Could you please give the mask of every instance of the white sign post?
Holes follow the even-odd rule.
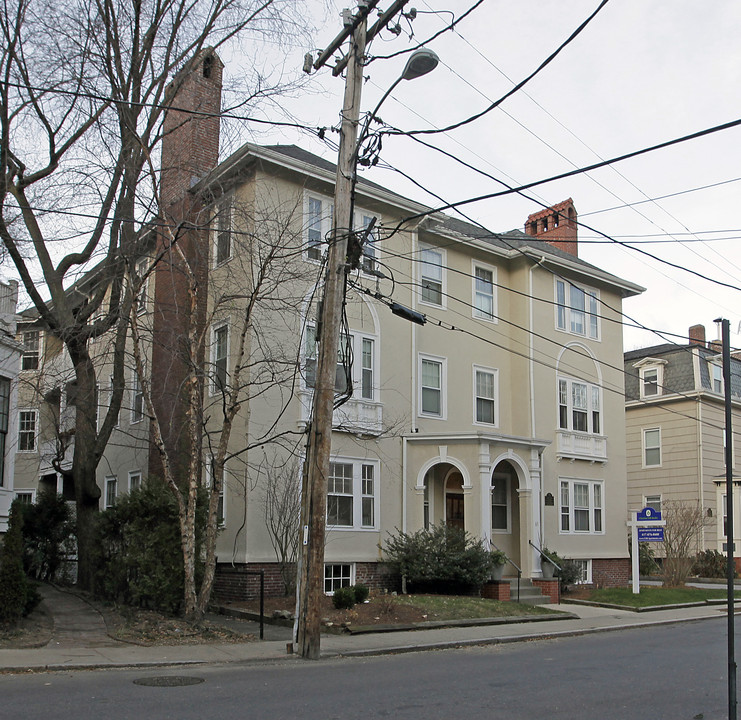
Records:
[[[632,594],[639,594],[640,590],[639,565],[639,528],[644,530],[644,539],[659,542],[663,542],[663,528],[667,522],[661,519],[661,513],[647,506],[640,511],[631,509],[631,519],[626,523],[631,530],[632,574]],[[655,528],[653,532],[648,531]]]

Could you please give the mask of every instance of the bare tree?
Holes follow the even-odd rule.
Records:
[[[267,33],[296,32],[299,7],[286,0],[153,1],[101,0],[51,3],[46,0],[4,0],[0,15],[0,239],[47,331],[63,342],[74,369],[77,390],[75,432],[72,463],[61,470],[73,481],[77,505],[78,583],[86,588],[92,585],[93,522],[100,495],[95,473],[117,418],[124,387],[123,366],[134,287],[125,281],[125,270],[141,253],[150,220],[158,215],[158,175],[146,171],[162,137],[165,108],[178,89],[173,72],[208,46],[218,48],[251,29],[253,38]],[[113,390],[105,417],[96,428],[96,369],[89,342],[105,333],[114,334]],[[277,90],[256,71],[253,90],[244,93],[250,100]]]
[[[254,206],[231,205],[235,229],[231,234],[231,266],[220,276],[213,272],[206,289],[199,281],[198,271],[177,242],[177,233],[173,233],[169,248],[178,256],[178,264],[167,265],[167,272],[185,272],[191,306],[182,343],[184,373],[179,382],[187,391],[185,428],[191,449],[186,468],[177,471],[177,446],[165,440],[166,409],[156,405],[151,377],[147,374],[145,359],[149,348],[160,339],[143,326],[136,312],[130,316],[134,358],[151,424],[153,440],[161,459],[164,478],[178,500],[185,575],[185,615],[196,621],[206,612],[215,574],[220,498],[224,490],[226,463],[246,465],[249,452],[269,444],[292,443],[301,434],[294,424],[281,423],[298,381],[300,344],[287,326],[280,327],[280,317],[291,323],[298,322],[296,309],[313,277],[313,270],[301,261],[300,231],[301,195],[281,208],[272,203],[258,212]],[[196,582],[195,522],[199,487],[207,489],[208,505],[203,554],[205,568],[200,587]],[[259,424],[251,425],[251,405],[262,401],[269,411],[261,414]],[[223,329],[227,356],[208,351],[223,341],[214,329]],[[200,302],[210,306],[204,322],[196,310]],[[239,443],[231,442],[235,427],[239,429]]]
[[[697,553],[701,545],[702,530],[711,522],[699,504],[672,500],[663,503],[662,510],[662,516],[666,523],[664,530],[664,556],[662,570],[664,585],[673,587],[683,585],[690,573]]]
[[[293,457],[288,463],[279,464],[274,462],[264,468],[264,495],[263,500],[265,521],[271,544],[275,552],[286,596],[292,594],[295,590],[300,521],[300,498],[301,494],[299,461]]]

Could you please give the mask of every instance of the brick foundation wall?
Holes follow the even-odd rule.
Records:
[[[510,601],[511,584],[507,581],[492,581],[483,585],[481,591],[481,597],[501,601]]]
[[[630,558],[616,558],[612,559],[592,559],[592,584],[596,587],[624,587],[631,583],[631,563]]]
[[[284,586],[277,563],[255,563],[246,565],[217,564],[212,596],[213,602],[237,602],[259,598],[260,584],[260,576],[247,574],[264,570],[265,597],[278,597],[284,595]],[[400,581],[397,575],[393,573],[388,565],[381,563],[355,563],[355,584],[363,584],[374,590],[399,591]]]
[[[560,604],[560,583],[558,579],[545,580],[533,577],[532,582],[534,586],[539,588],[544,595],[549,597],[551,603]]]

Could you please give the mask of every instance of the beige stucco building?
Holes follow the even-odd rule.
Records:
[[[726,495],[724,382],[722,375],[722,349],[719,341],[706,342],[704,326],[691,326],[687,345],[667,344],[625,352],[627,449],[628,455],[628,498],[630,507],[636,509],[648,506],[660,511],[668,501],[685,503],[702,509],[706,524],[701,531],[698,549],[725,552],[727,548],[725,524]],[[736,473],[736,450],[741,422],[739,378],[741,374],[741,361],[732,354],[731,361],[732,385],[733,469]],[[739,517],[739,493],[734,493],[734,516]],[[737,548],[741,533],[736,525],[734,542]]]
[[[568,200],[527,217],[524,229],[498,234],[435,211],[361,178],[356,186],[354,228],[345,229],[356,251],[348,260],[344,322],[336,375],[338,395],[346,399],[335,411],[328,496],[325,588],[362,581],[375,586],[384,583],[383,547],[390,534],[449,522],[505,551],[511,561],[504,573],[540,578],[539,548],[546,547],[581,563],[584,581],[618,585],[628,581],[626,448],[621,302],[643,289],[579,259],[574,202]],[[271,488],[299,486],[316,359],[317,311],[330,232],[335,165],[297,147],[246,145],[220,164],[200,160],[196,149],[219,144],[213,116],[195,115],[169,133],[163,153],[163,192],[171,222],[190,222],[191,259],[207,292],[198,316],[206,342],[201,361],[205,407],[203,418],[203,483],[212,483],[212,457],[217,454],[227,393],[235,389],[240,400],[226,451],[216,591],[226,593],[239,568],[268,570],[269,589],[279,590],[276,553],[271,537],[266,499]],[[156,470],[138,379],[129,364],[120,427],[98,470],[104,505]],[[154,389],[179,387],[178,347],[171,329],[188,296],[181,277],[164,263],[150,276],[139,312],[151,331],[151,378]],[[34,488],[51,476],[40,452],[44,439],[18,455],[19,483]],[[219,64],[192,65],[198,100],[220,96]],[[179,448],[179,408],[162,401],[159,407],[172,413],[170,448]],[[100,387],[101,405],[110,388]]]

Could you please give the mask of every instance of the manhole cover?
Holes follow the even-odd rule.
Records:
[[[153,677],[141,678],[134,680],[134,684],[155,687],[180,687],[194,685],[204,682],[204,678],[188,676],[159,676]]]

